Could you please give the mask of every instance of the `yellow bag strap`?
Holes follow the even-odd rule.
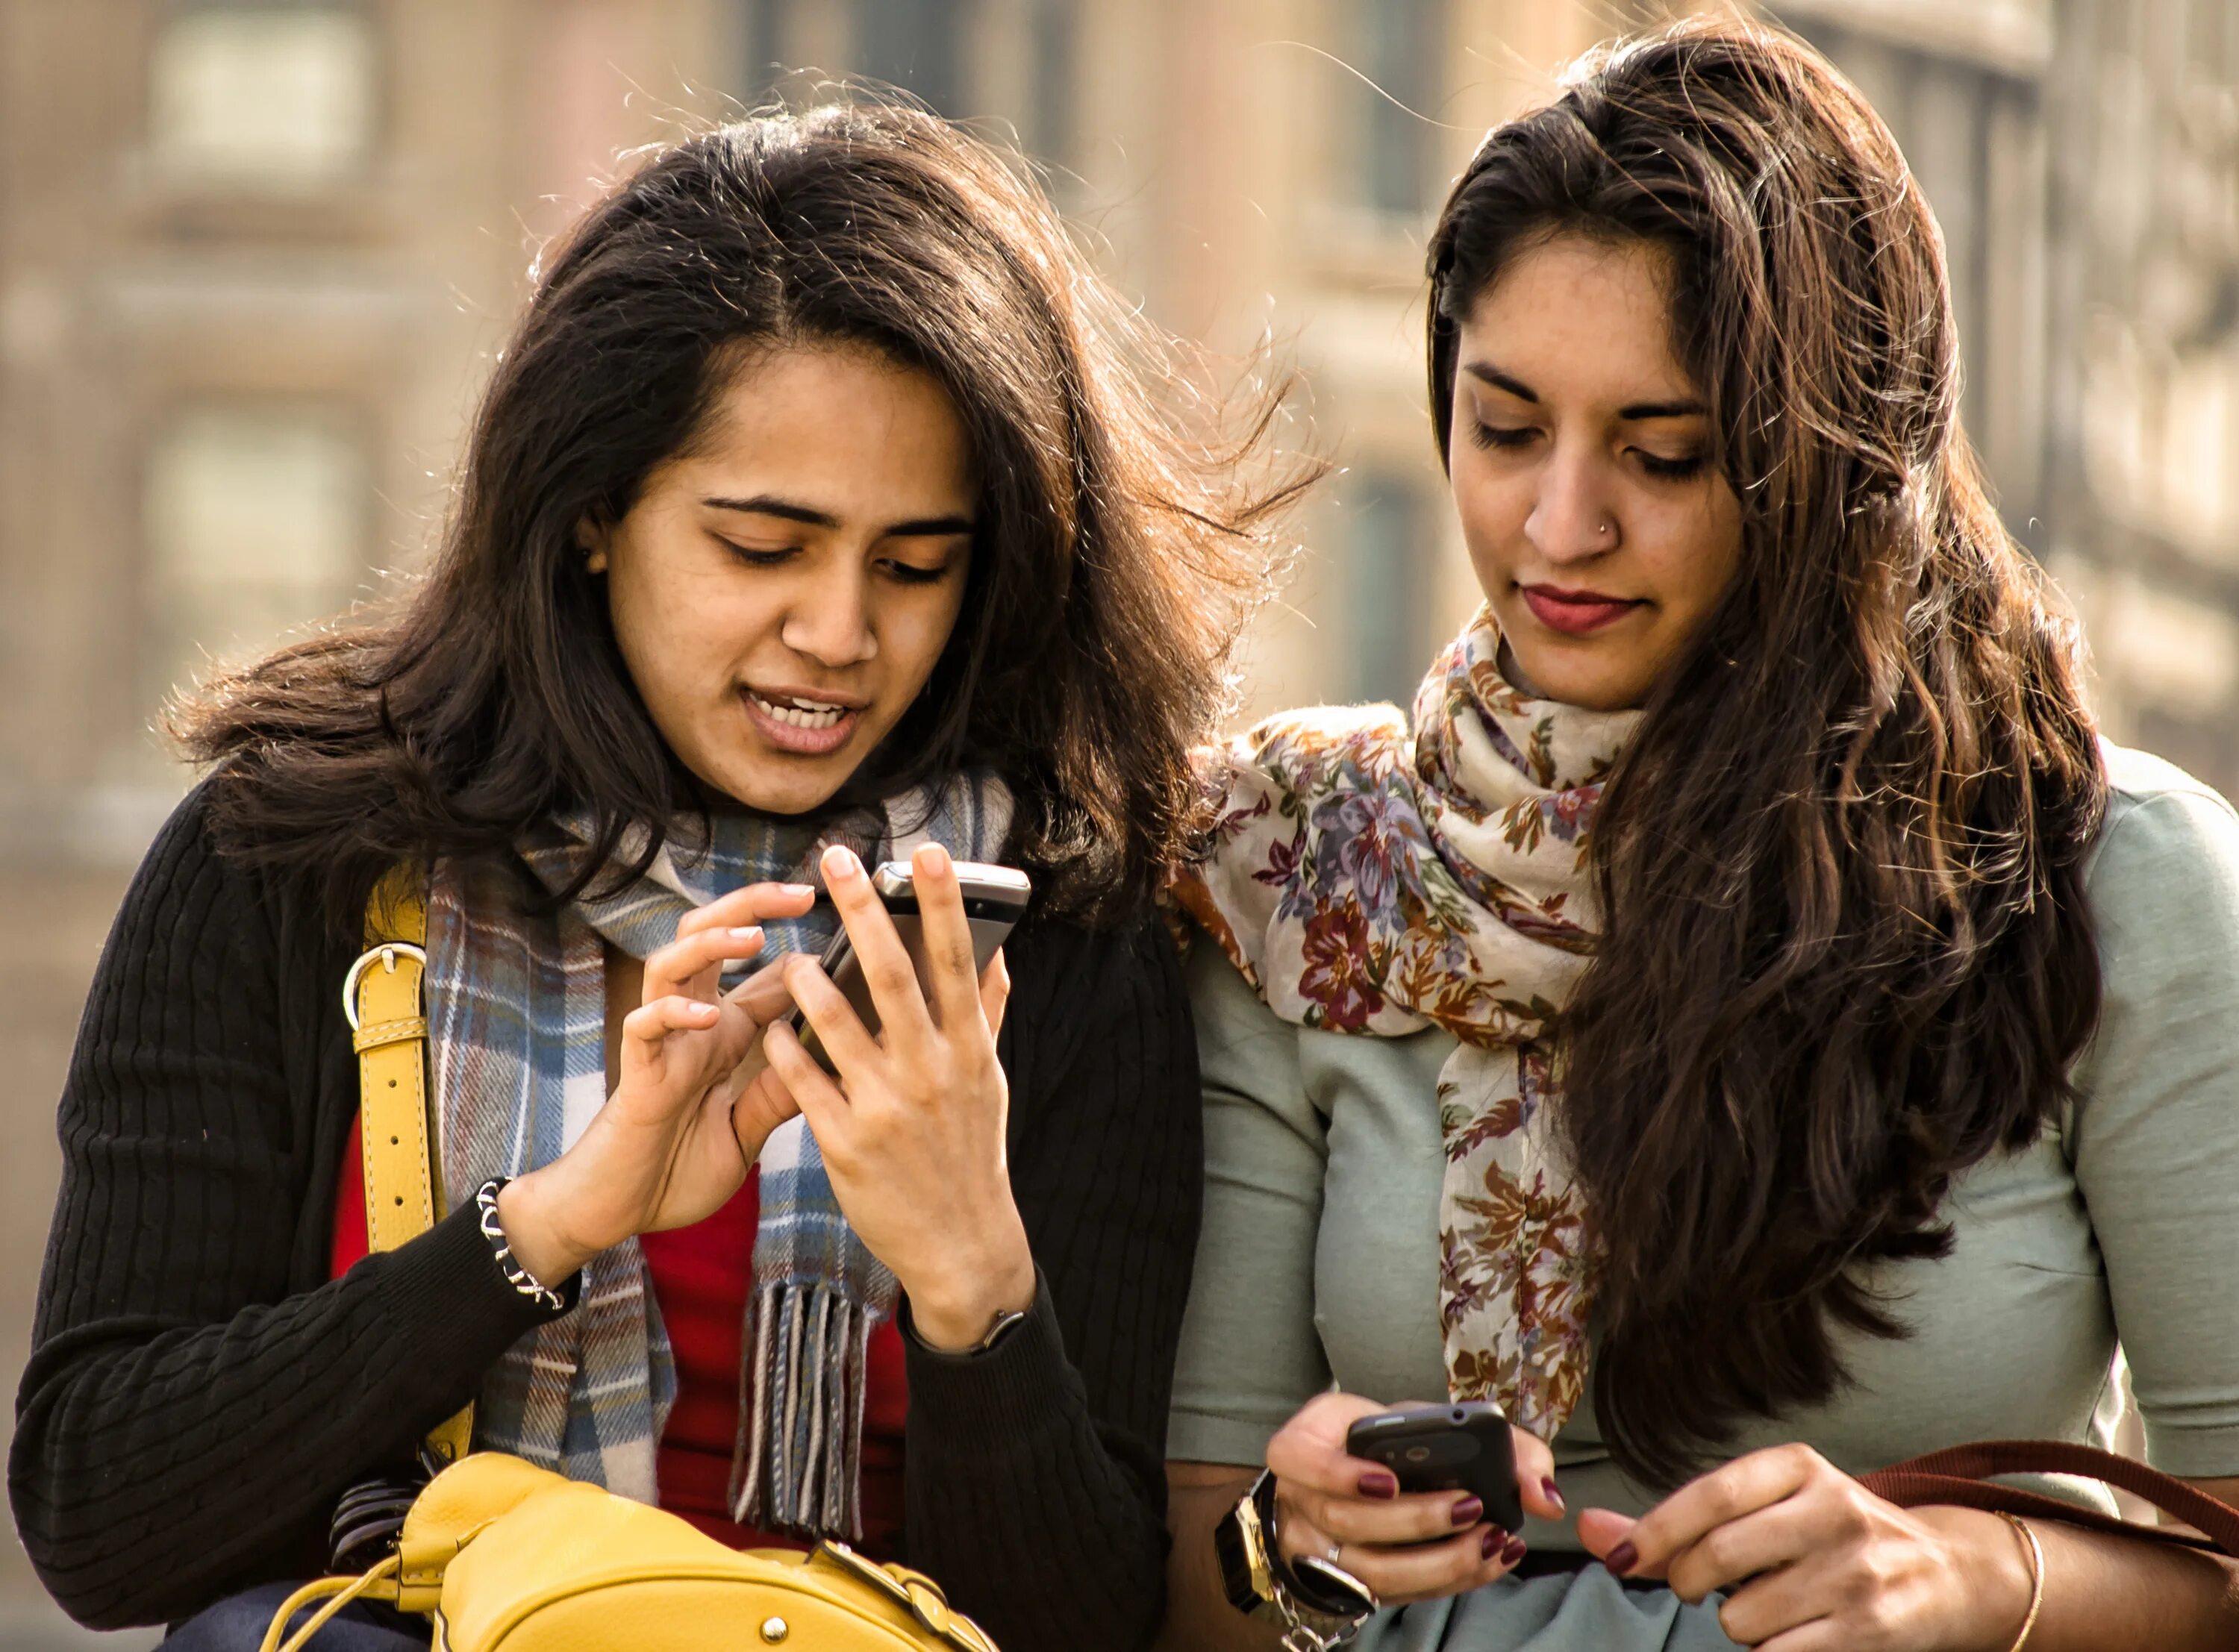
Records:
[[[409,865],[384,874],[368,899],[363,926],[367,949],[350,967],[342,992],[359,1064],[361,1101],[360,1120],[368,1240],[371,1251],[391,1251],[432,1228],[443,1214],[441,1179],[435,1176],[423,994],[427,913],[421,879]],[[457,1462],[468,1450],[473,1416],[471,1404],[430,1432],[429,1443],[445,1462]]]

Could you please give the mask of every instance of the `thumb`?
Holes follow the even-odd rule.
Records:
[[[1004,952],[999,948],[981,972],[980,979],[980,994],[991,1041],[1000,1036],[1011,987]]]
[[[764,1064],[742,1086],[731,1109],[731,1125],[745,1163],[750,1166],[756,1163],[762,1148],[777,1128],[799,1113],[800,1108],[791,1091],[773,1069]]]

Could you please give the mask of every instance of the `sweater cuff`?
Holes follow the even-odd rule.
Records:
[[[1085,1391],[1066,1354],[1063,1337],[1045,1278],[1037,1268],[1035,1297],[1026,1316],[985,1352],[947,1352],[928,1347],[910,1332],[906,1298],[899,1310],[904,1317],[907,1377],[914,1450],[920,1437],[939,1440],[944,1447],[973,1456],[1008,1455],[1047,1425],[1060,1425],[1085,1404]],[[921,1437],[916,1426],[922,1423],[928,1432]]]
[[[378,1285],[384,1317],[395,1330],[401,1347],[412,1350],[430,1388],[438,1389],[453,1409],[472,1398],[489,1369],[521,1337],[559,1316],[516,1290],[507,1278],[480,1224],[478,1206],[471,1198],[448,1213],[434,1228],[396,1249],[369,1258],[379,1269]]]

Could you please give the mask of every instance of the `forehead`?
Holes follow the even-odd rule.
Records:
[[[975,485],[972,445],[963,421],[947,390],[932,375],[865,346],[841,345],[780,348],[743,356],[729,367],[701,428],[678,468],[741,478],[749,474],[760,483],[840,500],[874,494],[954,507]]]
[[[1568,234],[1551,236],[1518,252],[1467,311],[1458,332],[1460,368],[1481,362],[1531,387],[1543,402],[1611,405],[1691,398],[1697,389],[1674,351],[1671,316],[1672,272],[1669,253],[1652,243],[1637,241],[1616,242]]]

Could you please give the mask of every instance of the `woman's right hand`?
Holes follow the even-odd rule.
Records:
[[[736,1192],[767,1137],[793,1111],[782,1087],[753,1084],[760,1036],[768,1019],[788,1005],[774,971],[763,971],[726,995],[719,986],[725,964],[754,957],[764,945],[760,919],[804,915],[815,896],[807,885],[750,885],[686,914],[673,944],[653,951],[644,961],[642,1003],[623,1019],[617,1085],[576,1143],[558,1158],[508,1183],[498,1195],[499,1220],[515,1259],[538,1282],[555,1285],[601,1252],[639,1233],[688,1225],[714,1213]]]
[[[1330,1392],[1309,1401],[1269,1442],[1266,1462],[1276,1476],[1278,1549],[1287,1562],[1306,1554],[1331,1562],[1368,1586],[1385,1607],[1461,1594],[1494,1582],[1513,1569],[1525,1553],[1522,1539],[1486,1523],[1478,1499],[1461,1490],[1404,1494],[1389,1469],[1345,1453],[1345,1435],[1352,1422],[1393,1408],[1354,1394]],[[1519,1489],[1527,1512],[1549,1520],[1561,1519],[1565,1508],[1554,1490],[1552,1452],[1536,1436],[1511,1428]]]

